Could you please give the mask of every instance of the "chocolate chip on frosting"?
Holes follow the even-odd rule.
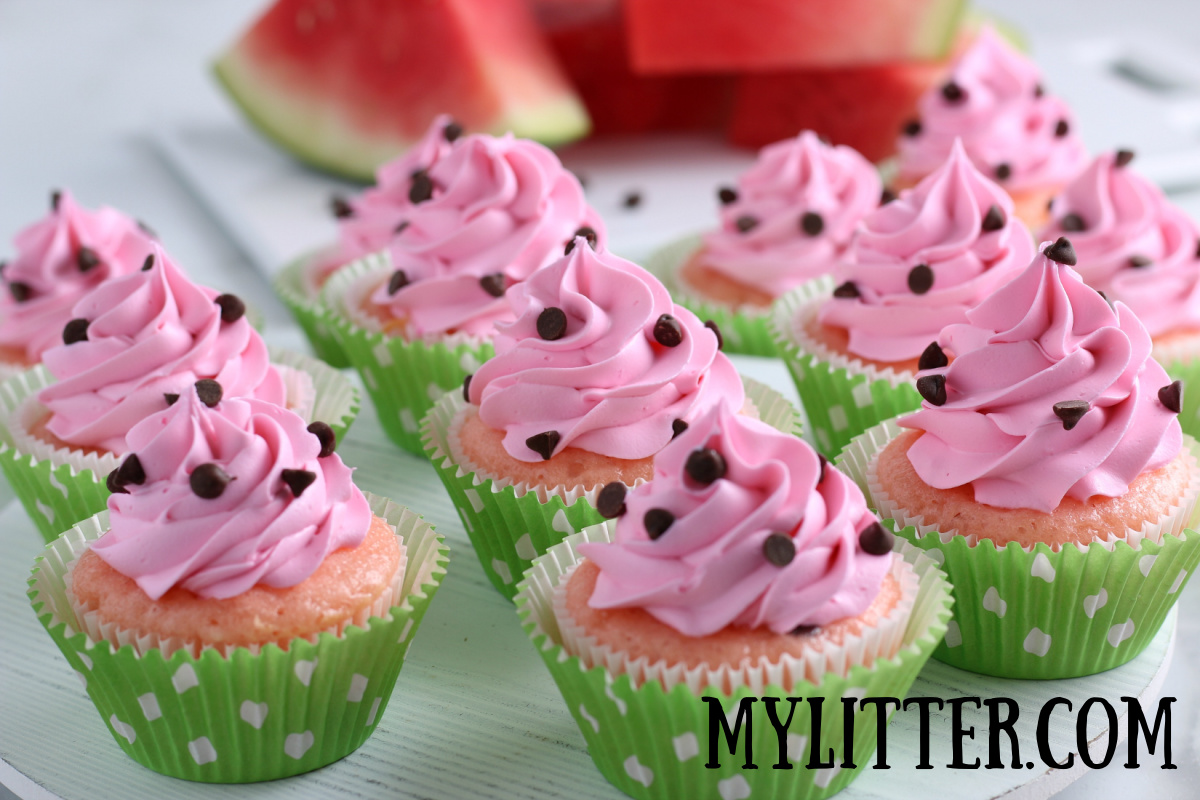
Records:
[[[801,624],[792,629],[789,634],[798,636],[811,634],[820,630],[819,626],[813,625],[807,625]]]
[[[1060,227],[1067,232],[1079,232],[1086,231],[1087,227],[1086,223],[1081,216],[1077,213],[1072,212],[1063,216],[1059,223]]]
[[[643,518],[643,523],[650,540],[656,540],[660,537],[668,530],[675,520],[674,514],[668,510],[660,508],[651,508],[645,514]]]
[[[847,281],[837,286],[833,291],[833,297],[844,299],[850,299],[857,298],[861,295],[856,284],[852,281]]]
[[[210,408],[215,406],[221,401],[223,394],[223,390],[220,384],[216,380],[210,379],[200,379],[195,384],[195,388],[198,397],[203,404]]]
[[[672,439],[676,438],[687,430],[689,426],[687,422],[681,419],[676,419],[672,421],[672,430],[673,432]]]
[[[9,291],[14,300],[19,303],[25,302],[31,298],[34,294],[33,290],[28,284],[21,282],[10,282],[8,285]]]
[[[908,137],[917,137],[921,132],[923,127],[919,119],[911,119],[904,123],[902,130],[903,134]]]
[[[1126,149],[1121,149],[1116,152],[1114,163],[1118,167],[1125,167],[1133,160],[1135,155],[1134,151]]]
[[[808,211],[803,214],[800,220],[800,228],[807,236],[814,237],[820,235],[824,229],[824,219],[819,213]]]
[[[1153,263],[1151,259],[1143,255],[1133,255],[1128,260],[1129,266],[1133,268],[1140,268],[1148,266]]]
[[[307,426],[307,431],[317,437],[320,444],[319,458],[324,458],[334,453],[336,449],[336,435],[331,426],[322,421],[314,421]]]
[[[665,347],[677,347],[683,340],[683,328],[680,322],[673,316],[669,314],[662,314],[656,321],[653,328],[653,335],[656,342]]]
[[[714,320],[708,320],[704,322],[704,327],[712,331],[716,337],[718,350],[723,350],[724,340],[719,327]]]
[[[80,318],[76,318],[69,321],[64,328],[62,336],[64,344],[69,345],[78,342],[87,341],[88,337],[87,332],[89,324],[88,320]]]
[[[1037,83],[1034,88],[1034,96],[1037,98],[1041,98],[1045,93],[1044,87],[1041,83]]]
[[[742,215],[737,218],[734,223],[737,230],[742,233],[748,232],[757,226],[759,221],[756,217],[749,215]]]
[[[574,236],[577,237],[584,237],[587,242],[588,246],[594,250],[598,239],[598,235],[594,228],[590,226],[582,226],[575,231]]]
[[[1160,401],[1167,409],[1176,414],[1181,413],[1182,405],[1183,385],[1181,381],[1177,380],[1170,384],[1159,389],[1158,396]]]
[[[418,170],[412,174],[410,188],[408,196],[411,203],[418,204],[430,200],[433,195],[434,186],[432,180],[425,170]]]
[[[200,465],[195,468],[189,477],[189,485],[194,494],[203,499],[215,499],[221,496],[225,488],[232,479],[218,464],[209,462]]]
[[[537,333],[540,338],[547,341],[554,341],[563,337],[567,330],[568,321],[567,316],[561,308],[551,306],[544,309],[539,315],[536,322]]]
[[[990,232],[1000,230],[1005,226],[1007,220],[1004,212],[997,204],[992,204],[988,210],[982,221],[981,228],[983,232]]]
[[[1059,401],[1053,405],[1054,414],[1062,421],[1064,430],[1072,430],[1090,409],[1090,404],[1082,400]]]
[[[411,224],[408,220],[403,220],[398,223],[393,230],[393,236],[398,235],[404,232],[408,228],[409,228]]]
[[[879,556],[888,554],[892,551],[894,542],[894,535],[876,520],[859,533],[859,546],[866,554]]]
[[[1066,119],[1060,119],[1056,124],[1054,132],[1056,137],[1064,137],[1069,133],[1070,127]]]
[[[930,343],[921,354],[918,363],[918,370],[922,371],[933,369],[938,369],[947,366],[949,363],[948,359],[944,352],[936,341]]]
[[[220,307],[221,311],[220,315],[223,322],[228,323],[233,323],[239,320],[244,316],[246,309],[244,302],[234,294],[225,293],[218,296],[214,302]]]
[[[505,281],[505,277],[503,273],[491,273],[480,278],[480,285],[486,293],[494,297],[503,297],[506,288]]]
[[[1055,242],[1047,246],[1043,252],[1046,257],[1056,262],[1069,266],[1075,266],[1077,262],[1076,254],[1070,241],[1065,237],[1059,237]]]
[[[130,485],[143,485],[146,479],[144,468],[136,453],[130,453],[116,470],[116,483],[122,487]]]
[[[614,481],[605,485],[597,495],[596,508],[599,514],[606,519],[616,518],[624,514],[626,509],[625,502],[627,487],[619,481]]]
[[[945,376],[941,374],[935,374],[921,377],[916,380],[916,389],[923,399],[935,406],[943,406],[947,400],[947,395],[945,386],[946,382]]]
[[[106,487],[110,493],[129,493],[126,489],[118,483],[117,479],[118,469],[114,469],[109,472],[106,478]]]
[[[738,194],[736,190],[730,187],[724,186],[719,188],[717,193],[719,201],[723,205],[729,205],[735,203],[738,199]]]
[[[721,453],[711,448],[698,448],[690,453],[685,463],[685,472],[692,481],[702,485],[708,485],[725,476],[727,469],[727,465]]]
[[[918,264],[909,271],[907,278],[907,284],[910,290],[915,294],[922,295],[928,292],[933,286],[935,278],[934,273],[928,264]]]
[[[353,216],[354,212],[353,208],[347,199],[339,194],[333,194],[329,201],[330,209],[334,217],[338,219],[345,219]]]
[[[446,141],[452,143],[462,136],[464,129],[462,125],[456,121],[451,121],[443,127],[442,134]]]
[[[172,406],[179,400],[180,396],[178,393],[164,393],[164,399],[166,400],[168,407]]]
[[[528,448],[542,457],[543,460],[549,460],[552,456],[561,439],[561,434],[557,431],[552,430],[543,432],[527,438],[525,443]]]
[[[947,102],[954,103],[961,102],[966,99],[966,91],[954,81],[949,81],[942,86],[941,91],[942,96]]]
[[[315,472],[299,469],[283,469],[281,472],[281,478],[288,487],[294,497],[299,498],[308,487],[316,480],[317,476]]]
[[[465,402],[470,403],[470,386],[473,375],[472,374],[468,374],[464,377],[462,389],[462,395]]]
[[[829,463],[827,458],[822,454],[818,453],[819,471],[817,482],[818,486],[824,482],[826,474],[826,469]]]
[[[408,285],[410,282],[405,271],[401,269],[396,269],[389,279],[387,290],[389,296],[394,295],[401,289]]]
[[[764,540],[762,548],[764,558],[770,563],[779,567],[787,566],[795,558],[795,544],[791,536],[777,532],[771,534]]]
[[[150,271],[153,267],[155,263],[155,256],[152,252],[151,254],[147,255],[145,259],[142,264],[141,271]]]
[[[51,211],[58,211],[62,195],[61,191],[56,189],[51,192]]]
[[[77,266],[80,272],[87,272],[100,265],[101,261],[98,255],[92,248],[85,246],[80,246],[76,255]]]
[[[890,203],[897,199],[897,194],[890,189],[885,187],[881,192],[879,204],[882,206]]]
[[[1002,181],[1006,180],[1012,176],[1012,168],[1010,164],[1006,163],[999,163],[994,170],[995,179]]]

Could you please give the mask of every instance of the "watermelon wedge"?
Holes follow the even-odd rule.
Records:
[[[449,113],[469,131],[511,132],[550,144],[564,143],[586,134],[589,124],[586,112],[555,61],[524,0],[278,0],[215,63],[216,76],[232,98],[262,133],[304,162],[335,174],[370,181],[376,167],[415,144],[437,113]]]

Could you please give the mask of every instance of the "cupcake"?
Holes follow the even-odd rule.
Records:
[[[495,324],[513,320],[504,291],[560,257],[575,234],[586,235],[592,245],[603,245],[603,229],[598,216],[586,203],[579,182],[546,147],[528,140],[477,134],[456,138],[447,153],[409,178],[411,204],[384,253],[370,256],[340,270],[323,288],[324,318],[365,383],[386,433],[398,446],[422,456],[419,421],[441,393],[461,385],[463,379],[491,355]]]
[[[459,391],[444,395],[426,419],[426,450],[452,497],[489,579],[509,599],[522,573],[536,557],[570,533],[601,521],[605,512],[619,505],[622,492],[653,476],[653,456],[700,415],[722,401],[741,409],[746,402],[742,381],[720,347],[719,333],[673,302],[664,286],[645,270],[610,253],[593,251],[580,236],[569,254],[508,291],[516,319],[497,328],[495,357],[481,366]],[[794,424],[789,406],[776,395],[759,392],[751,403],[789,427]]]
[[[893,553],[893,538],[872,514],[856,485],[800,440],[722,406],[703,415],[654,459],[655,478],[628,494],[620,517],[565,541],[535,563],[517,597],[518,611],[578,724],[598,769],[618,788],[636,798],[723,797],[823,798],[844,788],[869,761],[876,744],[873,712],[860,711],[851,737],[840,713],[818,722],[822,744],[834,749],[828,769],[805,769],[808,750],[801,745],[779,754],[772,743],[777,739],[766,713],[758,713],[731,755],[718,752],[721,767],[709,770],[701,754],[710,729],[711,700],[733,721],[742,699],[811,698],[795,706],[788,739],[811,735],[813,701],[838,708],[845,696],[903,697],[945,629],[950,607],[948,585],[932,561],[908,545]],[[756,769],[743,769],[750,739],[760,742]],[[800,762],[787,770],[766,768],[777,760]]]
[[[61,331],[72,317],[72,308],[84,296],[109,278],[134,272],[141,268],[153,245],[151,237],[135,221],[113,208],[105,207],[92,211],[77,205],[69,191],[52,192],[50,213],[44,218],[20,231],[14,239],[16,254],[2,265],[0,276],[6,290],[0,293],[0,377],[7,377],[39,363],[45,351],[61,342]]]
[[[858,222],[880,205],[881,182],[874,166],[850,147],[825,145],[812,130],[763,148],[754,166],[738,178],[736,188],[722,187],[719,191],[721,228],[673,244],[651,257],[648,267],[665,281],[676,298],[703,318],[718,322],[731,352],[768,356],[779,355],[768,322],[768,309],[777,298],[803,283],[833,272],[844,255]]]
[[[938,168],[953,147],[956,139],[961,139],[968,155],[981,171],[1001,184],[1014,200],[1014,213],[1033,229],[1043,225],[1047,217],[1047,202],[1084,168],[1088,156],[1075,130],[1073,115],[1063,100],[1044,91],[1038,66],[1007,44],[991,27],[984,27],[970,48],[960,57],[946,83],[926,93],[918,102],[919,118],[906,124],[899,141],[897,189],[913,185]]]
[[[50,540],[73,524],[104,509],[109,491],[104,480],[127,450],[125,437],[136,423],[168,406],[199,382],[214,396],[249,397],[288,406],[310,419],[315,412],[332,421],[337,435],[343,434],[357,410],[357,394],[345,377],[311,358],[285,356],[288,365],[271,363],[267,347],[244,315],[244,304],[236,297],[192,284],[156,243],[140,270],[103,283],[72,306],[70,321],[60,329],[60,344],[45,351],[43,366],[16,376],[0,386],[0,422],[6,430],[5,446],[0,449],[0,465],[41,533]]]
[[[960,142],[954,146],[947,161],[918,185],[869,215],[862,223],[836,278],[807,283],[778,301],[774,310],[774,321],[784,359],[792,373],[818,448],[833,457],[852,437],[880,421],[916,407],[920,400],[911,383],[929,344],[945,325],[964,322],[968,311],[1027,266],[1034,251],[1029,232],[1013,213],[1010,197],[972,164]]]
[[[376,173],[376,184],[357,196],[348,199],[336,194],[329,203],[338,225],[338,238],[334,244],[299,257],[286,266],[275,280],[275,288],[305,333],[318,357],[335,367],[348,367],[350,363],[332,334],[320,319],[320,291],[325,282],[339,267],[386,248],[402,222],[421,196],[413,180],[414,173],[429,169],[448,153],[452,144],[462,133],[462,128],[447,115],[439,115],[419,142],[404,154],[381,166]]]
[[[387,702],[414,631],[444,571],[446,552],[438,537],[416,515],[385,500],[365,497],[351,482],[350,471],[334,453],[327,426],[316,431],[295,413],[261,400],[227,397],[215,403],[202,391],[187,390],[175,404],[138,423],[127,436],[131,450],[117,472],[107,511],[79,524],[49,546],[35,568],[29,594],[38,616],[86,687],[121,748],[145,767],[179,778],[221,783],[269,780],[309,771],[346,756],[369,737]]]
[[[1071,268],[1076,258],[1068,240],[1051,242],[1024,272],[968,314],[968,322],[947,327],[933,346],[954,356],[949,365],[922,371],[917,382],[924,399],[921,410],[871,430],[853,442],[843,455],[846,467],[866,489],[869,501],[906,537],[925,550],[936,550],[955,588],[955,624],[935,657],[964,669],[1013,678],[1063,678],[1094,673],[1122,664],[1137,655],[1156,633],[1200,557],[1200,538],[1189,529],[1200,481],[1196,442],[1182,434],[1178,420],[1180,388],[1151,356],[1151,339],[1139,319],[1120,301],[1112,307]]]

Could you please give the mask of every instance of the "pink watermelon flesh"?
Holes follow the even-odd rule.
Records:
[[[951,44],[965,6],[965,0],[625,0],[631,58],[636,72],[652,73],[774,70],[859,65],[942,58]]]
[[[404,151],[420,137],[436,114],[449,113],[469,131],[512,132],[552,144],[569,141],[588,132],[587,114],[556,63],[523,0],[279,0],[215,63],[216,74],[231,96],[263,133],[305,162],[339,174],[369,180],[378,165]]]

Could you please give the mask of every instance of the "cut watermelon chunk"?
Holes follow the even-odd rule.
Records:
[[[507,132],[555,145],[583,136],[589,128],[586,113],[556,63],[523,0],[451,0],[400,2],[396,0],[278,0],[215,64],[216,75],[247,116],[267,136],[306,163],[338,174],[370,181],[376,167],[416,143],[436,114],[449,113],[469,131]]]
[[[950,47],[965,6],[965,0],[722,0],[625,0],[632,63],[637,72],[656,73],[771,70],[875,64],[911,60],[941,59]]]

